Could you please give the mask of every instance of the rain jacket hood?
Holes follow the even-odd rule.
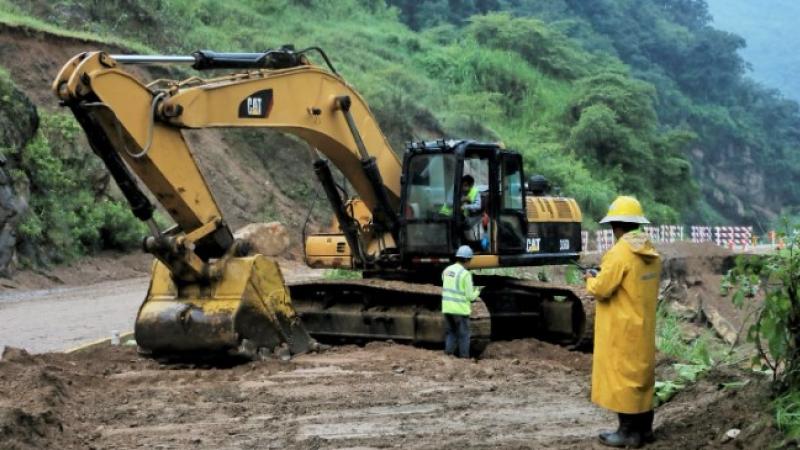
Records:
[[[592,380],[592,401],[600,406],[619,413],[635,414],[650,411],[653,407],[655,355],[655,332],[656,306],[659,289],[661,266],[660,256],[644,232],[634,231],[626,234],[603,256],[599,276],[587,279],[587,291],[597,299],[596,308]]]
[[[631,251],[635,254],[641,257],[645,264],[651,264],[659,260],[660,256],[647,235],[640,231],[632,231],[623,235],[621,241],[628,245]]]

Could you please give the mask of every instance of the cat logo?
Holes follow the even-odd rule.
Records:
[[[263,99],[259,97],[247,97],[247,115],[252,116],[261,116],[263,109]]]
[[[526,248],[527,252],[531,253],[540,251],[540,244],[541,238],[527,238],[526,244]]]
[[[240,103],[238,111],[238,118],[267,118],[273,106],[273,93],[272,89],[258,91],[252,94],[247,97]]]

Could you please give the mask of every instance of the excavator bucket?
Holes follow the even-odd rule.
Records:
[[[147,297],[139,310],[135,326],[135,339],[141,348],[154,354],[201,354],[236,353],[253,358],[260,354],[279,352],[303,353],[313,346],[314,342],[303,327],[293,308],[289,294],[277,263],[261,255],[226,259],[220,276],[207,283],[176,284],[171,277],[169,269],[159,261],[154,262],[151,283]]]

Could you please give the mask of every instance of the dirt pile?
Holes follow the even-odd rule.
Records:
[[[24,350],[12,348],[5,348],[0,361],[0,440],[3,448],[46,447],[62,440],[64,430],[62,422],[63,408],[67,395],[68,381],[63,377],[59,368],[45,364],[38,358],[31,356]]]
[[[140,447],[185,448],[297,448],[386,447],[409,448],[575,447],[608,420],[605,413],[588,404],[585,374],[575,374],[561,366],[522,357],[476,361],[455,359],[438,352],[385,343],[371,343],[365,347],[345,346],[317,355],[305,355],[287,363],[267,361],[230,366],[163,365],[138,357],[132,348],[106,348],[76,355],[24,355],[0,362],[0,393],[10,414],[3,415],[4,445],[13,448],[123,448]]]
[[[490,343],[480,358],[489,360],[502,359],[509,359],[513,361],[528,360],[551,364],[582,373],[590,373],[592,364],[592,354],[569,350],[564,347],[533,339],[521,339],[510,341],[498,341]]]
[[[748,308],[741,310],[734,306],[730,296],[724,293],[721,287],[724,275],[734,266],[737,255],[729,250],[710,243],[697,244],[686,242],[658,246],[664,258],[662,274],[662,294],[671,307],[689,320],[699,323],[709,323],[720,337],[730,344],[740,342],[751,316],[748,312],[763,300],[758,296],[751,301]]]
[[[734,266],[737,255],[729,250],[711,243],[676,242],[656,245],[662,257],[661,291],[664,299],[672,309],[676,311],[686,319],[700,324],[709,323],[727,343],[739,342],[746,327],[745,321],[748,317],[748,310],[739,310],[733,305],[730,297],[723,294],[720,288],[724,275]],[[584,257],[581,262],[586,265],[599,265],[600,255],[593,254]],[[757,305],[761,300],[757,297],[752,304]]]
[[[660,449],[687,449],[724,448],[758,449],[773,448],[780,433],[775,426],[768,402],[769,394],[769,381],[750,372],[734,368],[724,368],[714,370],[698,382],[676,396],[673,400],[657,410],[656,419],[656,434],[661,440],[649,448]],[[725,437],[726,431],[736,428],[742,432],[734,439]]]

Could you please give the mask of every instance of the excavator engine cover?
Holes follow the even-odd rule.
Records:
[[[136,343],[144,350],[157,354],[170,354],[236,352],[254,358],[258,353],[271,352],[279,348],[287,348],[292,354],[306,352],[314,343],[302,326],[292,306],[290,297],[277,263],[261,255],[249,257],[231,258],[218,263],[224,265],[220,276],[209,282],[177,285],[173,280],[167,267],[159,261],[154,262],[151,282],[148,294],[138,313],[135,326]]]

